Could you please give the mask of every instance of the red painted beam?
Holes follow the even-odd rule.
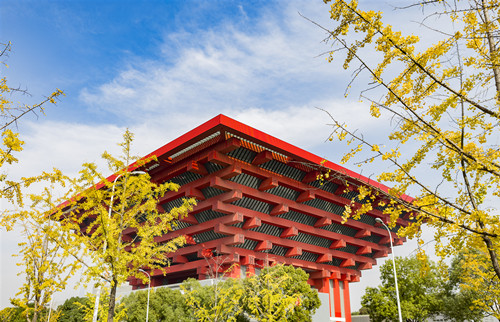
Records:
[[[314,191],[315,196],[324,200],[335,203],[343,207],[345,204],[350,204],[351,200],[339,196],[303,183],[274,173],[272,174],[268,171],[249,164],[246,164],[238,160],[232,160],[228,157],[219,153],[216,155],[220,162],[231,164],[231,161],[241,165],[242,172],[264,179],[267,178],[271,175],[276,177],[278,180],[278,184],[298,191]],[[368,212],[368,213],[377,217],[381,217],[384,216],[381,211],[374,209]],[[406,226],[407,222],[400,217],[397,221],[398,225]],[[361,204],[356,202],[355,205],[361,208]]]
[[[309,270],[323,270],[331,272],[333,278],[338,277],[340,280],[341,274],[347,275],[348,273],[351,277],[360,275],[360,272],[352,269],[346,268],[342,268],[335,266],[320,263],[316,263],[310,262],[303,260],[270,254],[268,253],[258,252],[241,248],[228,247],[231,251],[240,254],[240,256],[255,256],[256,264],[257,268],[258,267],[268,266],[264,264],[267,261],[281,263],[294,266]]]
[[[232,205],[219,202],[214,205],[214,210],[225,213],[244,212],[247,217],[259,217],[263,222],[277,226],[285,229],[292,226],[297,228],[299,232],[303,232],[311,235],[333,240],[332,246],[337,246],[333,248],[345,247],[347,242],[358,247],[369,246],[376,250],[387,250],[388,247],[383,245],[379,245],[363,240],[337,233],[303,224],[285,219],[272,216],[262,213]]]
[[[299,247],[306,251],[317,254],[329,253],[334,257],[342,259],[353,259],[359,262],[368,262],[377,263],[374,259],[368,257],[356,255],[344,252],[304,243],[269,235],[253,231],[244,230],[240,228],[232,226],[227,226],[223,224],[218,224],[213,230],[218,233],[230,235],[243,234],[245,238],[262,242],[269,242],[273,244],[288,248]]]
[[[242,191],[243,195],[254,199],[276,205],[281,204],[286,204],[290,208],[306,214],[314,216],[318,218],[325,217],[330,218],[334,222],[341,224],[343,220],[341,216],[336,214],[313,207],[295,202],[291,200],[270,194],[233,182],[220,179],[216,182],[219,189],[235,190],[237,189]],[[382,236],[387,234],[386,230],[374,226],[350,219],[349,218],[344,225],[358,229],[369,230]]]

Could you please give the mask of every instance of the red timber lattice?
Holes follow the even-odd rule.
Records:
[[[186,217],[177,222],[174,230],[157,239],[160,243],[184,234],[188,240],[187,245],[170,255],[171,264],[165,277],[160,270],[151,272],[153,286],[177,283],[188,277],[207,278],[210,263],[207,259],[207,251],[216,255],[221,265],[221,272],[231,266],[230,276],[237,277],[253,274],[262,267],[274,263],[282,263],[302,268],[310,275],[309,283],[321,292],[330,294],[330,314],[334,319],[350,321],[349,283],[359,281],[362,270],[370,269],[376,262],[376,258],[385,257],[390,251],[388,244],[390,240],[385,229],[374,226],[376,217],[387,222],[388,218],[377,204],[358,220],[348,219],[343,225],[341,216],[345,208],[358,193],[355,187],[368,184],[384,190],[388,188],[330,162],[322,162],[321,158],[224,116],[220,115],[154,152],[159,160],[144,167],[155,182],[171,181],[180,184],[180,190],[166,194],[159,202],[160,209],[168,211],[182,203],[182,198],[195,197],[199,203]],[[342,179],[323,182],[317,181],[320,165],[326,167],[350,182],[351,190],[347,193]],[[404,242],[395,233],[399,227],[408,225],[407,216],[398,219],[391,236],[396,246]],[[141,286],[141,281],[131,280],[131,284],[136,288]],[[354,202],[354,207],[360,207],[359,202]]]

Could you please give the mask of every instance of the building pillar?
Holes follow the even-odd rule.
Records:
[[[344,280],[344,305],[346,322],[351,322],[351,316],[350,301],[349,282],[346,280]]]

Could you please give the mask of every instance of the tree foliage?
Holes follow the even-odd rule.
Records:
[[[18,163],[19,153],[23,150],[23,146],[25,142],[21,139],[17,129],[18,122],[27,115],[31,114],[44,113],[45,106],[49,103],[55,104],[60,96],[64,95],[63,90],[57,89],[40,102],[34,105],[30,105],[19,103],[15,104],[11,98],[20,95],[29,95],[27,90],[10,86],[5,76],[0,79],[0,118],[2,123],[0,125],[1,140],[0,147],[0,168]],[[19,206],[23,206],[22,189],[28,187],[35,182],[45,179],[51,179],[52,174],[44,173],[38,176],[30,177],[24,177],[19,180],[10,178],[7,173],[0,173],[0,199],[8,201]],[[0,43],[0,62],[4,67],[8,67],[5,61],[11,49],[11,42],[6,43]],[[0,224],[11,230],[15,222],[10,218],[2,218],[8,213],[7,209],[2,209],[0,216]],[[57,170],[55,175],[57,179]]]
[[[186,303],[192,309],[194,317],[198,321],[214,322],[225,321],[239,321],[240,317],[243,313],[243,308],[242,301],[245,294],[245,290],[240,279],[229,278],[224,280],[220,279],[214,279],[212,285],[202,286],[199,281],[192,279],[188,279],[181,285],[181,289],[185,292]]]
[[[179,290],[173,290],[167,287],[150,289],[149,321],[169,321],[188,322],[193,320],[193,313],[187,304],[183,295]],[[140,322],[144,321],[146,315],[147,297],[147,291],[137,291],[123,298],[121,302],[124,304],[124,308],[126,311],[126,316],[125,321],[132,322]]]
[[[55,103],[59,96],[64,94],[59,88],[39,103],[32,105],[12,102],[12,98],[18,95],[29,95],[28,91],[12,87],[8,83],[7,79],[3,76],[0,80],[0,118],[2,122],[0,129],[2,140],[0,144],[0,167],[4,172],[0,173],[0,200],[4,201],[6,206],[0,210],[0,227],[4,228],[9,231],[16,227],[20,230],[25,238],[23,242],[19,244],[20,252],[15,255],[21,258],[19,265],[25,268],[21,275],[25,276],[25,281],[17,294],[18,298],[12,299],[13,303],[18,306],[15,311],[24,310],[23,315],[28,320],[37,321],[45,306],[50,302],[53,293],[64,288],[67,280],[72,275],[72,264],[64,261],[64,253],[56,244],[52,242],[50,238],[64,238],[56,227],[55,223],[46,222],[44,214],[49,208],[54,206],[51,188],[46,188],[39,196],[25,191],[36,182],[44,181],[50,185],[57,182],[64,184],[64,178],[61,172],[55,169],[52,173],[44,172],[37,176],[17,178],[10,178],[8,168],[19,162],[19,155],[23,148],[24,143],[17,130],[18,122],[24,117],[29,114],[43,113],[46,103]],[[0,59],[6,68],[7,66],[4,60],[12,48],[10,42],[6,44],[0,44]],[[25,206],[26,198],[30,204]]]
[[[399,289],[403,320],[408,321],[424,321],[434,316],[441,315],[453,321],[480,321],[484,316],[484,311],[474,307],[473,302],[478,299],[478,294],[472,293],[461,288],[464,281],[461,277],[464,271],[457,263],[462,262],[457,258],[449,269],[438,265],[424,256],[420,258],[414,257],[396,258],[396,267]],[[362,305],[368,312],[372,321],[398,321],[397,305],[392,262],[387,260],[381,267],[381,277],[382,285],[376,288],[367,287],[362,299]]]
[[[195,318],[200,321],[248,321],[248,318],[266,322],[279,321],[311,321],[313,314],[321,304],[317,291],[313,290],[307,282],[309,276],[301,269],[279,264],[271,267],[264,267],[259,274],[250,276],[242,280],[229,278],[230,279],[217,278],[212,280],[213,284],[202,286],[199,281],[192,279],[186,280],[181,287],[185,293],[187,304],[192,308]]]
[[[266,267],[261,270],[260,274],[247,277],[243,282],[245,289],[245,296],[244,300],[246,312],[252,317],[260,321],[311,321],[312,316],[316,310],[321,304],[317,292],[311,288],[307,281],[309,277],[307,273],[301,269],[279,264],[271,267]]]
[[[335,24],[332,29],[324,28],[333,47],[328,58],[329,62],[337,62],[344,51],[343,68],[354,70],[349,89],[356,78],[366,77],[367,84],[361,92],[361,99],[370,102],[369,114],[384,123],[382,116],[389,116],[395,121],[392,131],[384,142],[372,142],[332,115],[333,131],[331,139],[335,138],[355,146],[341,159],[342,163],[358,160],[358,166],[379,161],[382,169],[388,169],[377,176],[378,180],[394,186],[388,190],[359,188],[358,201],[364,200],[362,207],[348,207],[343,216],[356,218],[381,206],[393,225],[399,216],[408,212],[413,223],[400,231],[400,236],[421,237],[421,226],[425,224],[435,229],[436,253],[443,257],[456,255],[464,248],[479,250],[479,255],[488,261],[474,260],[469,269],[486,273],[499,285],[500,267],[498,260],[500,222],[496,205],[500,196],[500,151],[498,144],[500,113],[499,1],[495,0],[445,1],[421,1],[398,9],[407,10],[408,14],[423,14],[420,26],[425,34],[435,31],[439,41],[429,46],[414,33],[407,36],[385,21],[382,12],[361,9],[357,1],[331,0],[330,15]],[[346,175],[338,179],[353,183]],[[406,193],[414,195],[415,199],[407,197]],[[380,202],[387,197],[391,202]],[[404,21],[419,20],[411,17]],[[495,311],[496,316],[500,318],[500,312]],[[380,122],[379,127],[387,128]]]
[[[465,250],[455,258],[453,259],[450,271],[450,284],[448,287],[451,299],[446,307],[446,315],[454,318],[457,313],[457,307],[467,308],[471,316],[466,320],[474,320],[478,313],[487,312],[497,316],[500,311],[500,287],[493,271],[489,267],[489,259],[483,252],[471,249]],[[471,267],[470,262],[476,264]]]
[[[19,243],[20,249],[19,253],[14,255],[20,257],[21,261],[18,265],[25,269],[18,274],[24,276],[25,281],[17,294],[17,298],[11,299],[12,303],[22,308],[31,316],[30,320],[34,322],[38,320],[39,315],[51,301],[53,294],[65,289],[68,280],[79,269],[79,263],[67,258],[67,254],[61,246],[62,240],[66,243],[75,239],[74,233],[60,229],[60,223],[48,219],[47,213],[59,205],[66,197],[54,198],[51,187],[45,187],[41,194],[29,194],[30,206],[27,210],[13,213],[15,219],[22,228],[24,240]]]
[[[151,182],[149,175],[143,172],[131,172],[129,167],[135,160],[135,166],[140,167],[151,159],[140,159],[131,155],[132,134],[127,130],[123,136],[124,140],[120,145],[124,154],[117,158],[104,151],[103,157],[114,176],[109,179],[99,172],[95,164],[85,163],[80,173],[80,177],[72,181],[74,189],[80,193],[59,208],[53,217],[59,218],[65,231],[75,232],[76,238],[69,243],[62,243],[63,247],[84,265],[84,283],[98,279],[110,284],[108,322],[113,321],[116,298],[116,289],[130,277],[145,279],[144,275],[137,270],[140,268],[146,268],[151,271],[156,270],[165,271],[169,264],[167,255],[185,243],[185,237],[180,237],[164,242],[158,242],[154,239],[173,229],[178,219],[187,214],[194,204],[194,199],[184,199],[181,205],[164,212],[157,207],[158,201],[166,192],[178,189],[178,185],[171,183],[158,184]],[[84,254],[76,254],[75,250],[81,248]]]
[[[92,304],[89,299],[90,298],[84,297],[72,297],[68,299],[62,304],[58,307],[59,315],[58,322],[76,322],[85,321],[86,310],[85,309],[86,307],[90,308]]]

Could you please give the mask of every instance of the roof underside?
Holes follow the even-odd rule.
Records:
[[[171,181],[181,185],[179,192],[171,192],[161,201],[161,206],[167,211],[182,204],[182,199],[186,197],[198,198],[198,205],[187,219],[179,221],[173,232],[166,235],[164,240],[183,234],[191,236],[203,247],[216,249],[230,237],[243,236],[244,241],[231,243],[231,251],[244,256],[275,256],[278,261],[289,262],[310,270],[340,270],[359,277],[361,269],[367,269],[376,263],[374,258],[387,256],[389,239],[385,230],[373,226],[377,217],[387,221],[388,216],[382,213],[383,208],[378,206],[357,220],[350,219],[343,223],[341,217],[346,205],[352,202],[356,205],[369,201],[357,200],[357,189],[346,189],[345,180],[359,185],[368,183],[384,190],[388,188],[331,163],[322,163],[320,158],[305,151],[224,116],[220,115],[152,153],[159,159],[145,166],[154,180],[158,182]],[[191,262],[201,261],[199,247],[187,246],[179,254]],[[331,180],[317,180],[318,169],[323,172],[325,166],[332,170]],[[396,232],[399,227],[408,223],[401,217],[392,231]],[[402,240],[393,235],[397,244],[402,244]],[[173,261],[173,267],[180,264]]]

